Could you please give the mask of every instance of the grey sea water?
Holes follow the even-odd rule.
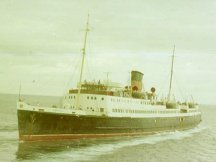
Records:
[[[73,162],[85,161],[90,162],[141,162],[145,161],[150,162],[170,162],[174,161],[181,162],[216,162],[216,106],[201,106],[202,116],[202,121],[200,125],[193,129],[184,131],[180,131],[165,133],[159,133],[154,135],[135,137],[130,137],[99,139],[78,140],[74,141],[36,142],[19,142],[18,138],[18,134],[16,110],[16,104],[17,96],[1,94],[0,97],[0,161],[4,162],[11,161],[29,161],[56,162],[60,161]],[[50,106],[54,104],[59,106],[61,99],[60,97],[23,96],[27,102],[35,104],[47,105]]]

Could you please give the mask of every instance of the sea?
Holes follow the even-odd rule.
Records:
[[[216,106],[199,105],[202,113],[202,121],[198,126],[193,129],[182,131],[159,133],[152,135],[133,137],[122,137],[93,139],[86,139],[71,141],[29,142],[23,142],[18,140],[18,132],[16,108],[17,95],[4,94],[0,94],[0,162],[23,162],[21,161],[30,162],[110,162],[186,162],[216,162]],[[21,97],[27,102],[33,104],[39,104],[47,106],[57,105],[61,105],[61,97],[35,96],[26,95]]]

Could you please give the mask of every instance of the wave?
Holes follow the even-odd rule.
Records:
[[[3,142],[14,140],[18,140],[18,131],[11,130],[13,131],[0,131],[0,141],[5,141]]]
[[[199,126],[195,128],[190,130],[182,131],[159,133],[153,135],[137,137],[125,137],[120,139],[119,137],[117,138],[112,138],[100,140],[97,140],[85,141],[83,144],[81,140],[79,145],[78,147],[74,147],[74,145],[65,145],[64,149],[65,150],[60,153],[56,153],[50,152],[49,156],[46,155],[48,154],[41,154],[41,158],[45,161],[59,161],[65,159],[69,159],[72,161],[86,161],[93,160],[97,157],[103,155],[110,154],[122,148],[136,146],[146,144],[151,145],[168,140],[180,140],[185,138],[194,136],[194,134],[201,132],[207,128],[205,127],[201,127]],[[84,143],[87,142],[86,146]]]

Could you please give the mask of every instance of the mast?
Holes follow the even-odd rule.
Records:
[[[78,86],[78,90],[77,99],[76,108],[79,109],[79,102],[81,89],[81,85],[83,72],[84,63],[85,61],[86,49],[87,35],[90,30],[89,29],[89,13],[88,16],[86,26],[84,40],[84,45],[82,49],[82,59],[80,72],[80,76]]]
[[[175,45],[174,45],[172,58],[171,71],[170,82],[169,87],[168,100],[169,102],[170,100],[171,93],[172,83],[173,72],[174,62],[174,57],[175,49]]]

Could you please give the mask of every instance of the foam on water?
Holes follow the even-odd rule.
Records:
[[[199,126],[195,128],[190,130],[184,131],[180,131],[170,132],[160,133],[153,135],[138,137],[128,137],[127,139],[123,140],[111,141],[108,143],[100,143],[85,147],[71,148],[68,146],[66,150],[61,153],[57,154],[53,154],[49,156],[43,157],[43,160],[60,161],[58,160],[69,159],[75,161],[87,161],[92,160],[98,156],[108,154],[110,154],[115,151],[122,148],[127,147],[135,146],[145,144],[153,144],[164,141],[169,140],[179,140],[184,139],[184,138],[193,136],[194,134],[202,131],[206,129],[206,127],[199,127]]]
[[[0,131],[0,142],[1,140],[4,141],[13,140],[17,140],[18,138],[18,131],[14,130],[15,131]]]
[[[11,98],[8,96],[3,96],[4,102],[0,102],[0,161],[42,161],[46,162],[53,161],[51,162],[64,161],[101,161],[105,162],[110,161],[124,161],[128,162],[133,161],[159,161],[163,162],[172,161],[180,162],[185,161],[197,162],[195,161],[207,161],[211,162],[216,161],[215,154],[216,147],[215,146],[215,136],[216,132],[215,117],[216,111],[215,107],[204,107],[202,115],[203,120],[198,127],[186,131],[182,131],[159,133],[147,136],[131,137],[121,137],[98,139],[89,139],[77,141],[43,142],[35,142],[31,143],[23,142],[24,143],[18,141],[17,119],[16,114],[16,96]],[[45,103],[49,104],[51,100],[45,99],[43,98]]]

